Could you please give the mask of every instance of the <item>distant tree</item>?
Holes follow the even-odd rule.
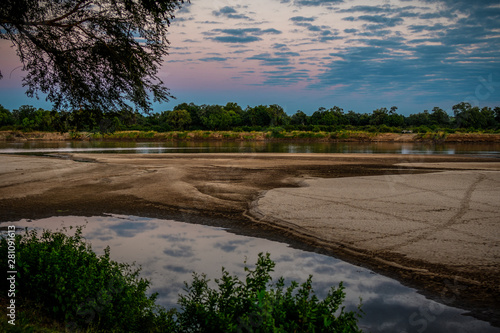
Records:
[[[498,126],[500,126],[500,107],[495,107],[494,110],[495,119],[497,123]]]
[[[130,102],[143,111],[151,110],[150,93],[154,101],[166,101],[172,96],[157,75],[160,64],[168,49],[167,30],[175,10],[183,4],[185,0],[121,0],[61,0],[55,1],[33,0],[3,0],[0,9],[0,38],[10,40],[13,44],[27,74],[23,80],[23,85],[27,87],[28,96],[37,96],[39,92],[46,93],[48,100],[54,103],[55,108],[118,110]]]
[[[205,129],[216,130],[228,130],[232,128],[233,124],[236,124],[239,120],[238,115],[232,110],[227,110],[223,107],[219,105],[205,105],[201,107],[200,114],[200,118]]]
[[[289,118],[282,107],[276,104],[275,104],[268,106],[267,110],[270,120],[270,126],[280,126],[285,125],[289,123]]]
[[[412,114],[408,117],[407,118],[407,122],[409,126],[430,126],[431,124],[429,116],[430,116],[428,110],[424,110],[424,112],[421,112],[416,114]]]
[[[448,114],[442,109],[438,107],[434,107],[431,114],[429,114],[429,119],[431,123],[432,124],[442,126],[448,126],[450,123],[450,118]]]
[[[231,120],[231,126],[234,127],[241,126],[243,123],[243,118],[245,113],[243,110],[237,103],[229,102],[223,108],[228,114],[230,116]]]
[[[405,125],[405,118],[404,116],[397,113],[398,107],[396,106],[392,106],[389,111],[385,121],[385,125],[395,127],[400,127]]]
[[[388,112],[387,108],[381,108],[373,111],[372,114],[370,121],[370,124],[373,125],[380,125],[385,124],[389,115],[389,110]]]
[[[489,107],[483,107],[481,110],[482,122],[481,126],[482,125],[484,129],[496,128],[497,122],[495,118],[495,111]]]
[[[173,128],[179,130],[184,130],[190,123],[191,125],[191,118],[190,113],[186,110],[175,110],[173,111],[167,112],[167,117],[166,115],[167,123]]]
[[[14,119],[11,112],[7,109],[0,105],[0,126],[4,126],[13,125],[14,123]]]
[[[466,128],[482,129],[491,128],[496,126],[495,113],[490,107],[485,107],[481,110],[478,106],[472,107],[470,103],[462,102],[452,107],[454,112],[456,125],[457,127]]]
[[[357,113],[351,110],[346,114],[345,113],[344,117],[346,120],[346,124],[353,126],[363,126],[368,125],[371,117],[369,114],[363,113]]]
[[[189,112],[191,119],[191,123],[190,128],[195,129],[201,129],[203,126],[200,116],[201,107],[192,103],[186,104],[188,103],[183,103],[174,107],[173,111],[178,110],[185,110]]]
[[[290,121],[291,125],[300,125],[304,126],[308,124],[308,116],[303,111],[299,110],[291,117]]]
[[[267,106],[261,105],[253,107],[247,107],[244,119],[245,123],[249,125],[250,126],[269,126],[271,122],[271,118],[270,115],[267,110]]]

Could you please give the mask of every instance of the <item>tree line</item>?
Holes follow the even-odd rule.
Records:
[[[11,111],[0,105],[0,130],[7,130],[69,132],[87,132],[106,133],[125,130],[135,130],[165,132],[170,131],[200,130],[223,131],[262,131],[278,129],[284,131],[325,131],[330,132],[346,129],[382,132],[398,132],[404,130],[410,130],[416,132],[425,132],[442,130],[449,131],[500,131],[500,107],[479,107],[463,102],[452,107],[453,116],[438,107],[408,116],[397,113],[397,107],[375,109],[372,113],[347,112],[336,106],[328,109],[321,107],[310,115],[300,110],[289,116],[280,105],[261,105],[243,108],[236,103],[229,103],[223,105],[197,105],[193,103],[181,103],[171,110],[158,113],[143,114],[126,106],[119,111],[106,111],[87,109],[68,111],[45,110],[28,105],[24,105]]]

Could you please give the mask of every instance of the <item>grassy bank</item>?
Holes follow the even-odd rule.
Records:
[[[0,141],[20,142],[27,141],[154,141],[277,141],[310,142],[402,142],[471,143],[500,143],[500,134],[496,133],[460,132],[432,131],[417,133],[374,132],[366,131],[342,130],[333,132],[317,131],[286,131],[279,128],[275,128],[268,131],[254,131],[250,132],[236,131],[175,131],[167,132],[145,131],[120,131],[112,133],[71,132],[67,133],[41,132],[0,131]]]

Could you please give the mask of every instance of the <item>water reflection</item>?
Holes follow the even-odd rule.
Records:
[[[0,142],[0,153],[26,153],[35,154],[80,152],[103,153],[135,153],[140,154],[163,153],[384,153],[407,154],[476,154],[500,157],[500,144],[435,144],[413,143],[378,143],[374,142],[368,143],[349,142],[343,143],[332,143],[324,142],[310,143],[306,142],[298,143],[258,141],[248,142],[216,141],[152,142],[116,142],[94,141],[71,141],[67,142]]]
[[[356,308],[361,296],[365,314],[359,324],[364,331],[379,332],[496,332],[489,324],[464,315],[462,310],[446,306],[427,299],[412,289],[406,287],[391,279],[331,257],[292,248],[285,244],[263,239],[233,234],[221,228],[171,221],[128,216],[111,215],[102,217],[55,217],[33,221],[8,222],[0,224],[0,227],[13,224],[20,228],[42,228],[54,230],[72,226],[86,225],[83,234],[92,244],[93,250],[102,255],[106,246],[110,246],[112,259],[123,262],[135,262],[143,268],[141,275],[152,280],[152,292],[159,292],[158,302],[168,308],[175,307],[178,295],[182,290],[184,281],[191,281],[193,271],[206,273],[211,279],[220,277],[222,265],[232,274],[244,277],[244,259],[250,264],[255,262],[259,252],[271,252],[271,258],[277,263],[273,277],[285,276],[287,280],[305,281],[309,275],[313,275],[314,288],[320,298],[324,297],[330,288],[343,281],[346,288],[346,309],[351,310]]]

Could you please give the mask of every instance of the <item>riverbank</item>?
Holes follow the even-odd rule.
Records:
[[[281,132],[244,132],[222,131],[187,131],[183,132],[125,131],[104,134],[98,133],[74,132],[69,133],[41,132],[0,131],[0,141],[17,142],[48,141],[201,141],[248,141],[323,142],[390,142],[425,143],[500,143],[500,134],[484,133],[451,133],[439,132],[417,133],[374,133],[362,131],[350,131],[346,130],[335,132],[309,132],[303,131]]]
[[[491,159],[457,156],[338,154],[156,154],[141,155],[111,154],[62,154],[50,157],[0,155],[0,221],[14,221],[24,218],[33,219],[58,215],[78,215],[87,216],[111,213],[152,217],[172,217],[186,221],[196,220],[194,216],[223,218],[217,221],[220,226],[245,228],[256,232],[277,235],[297,246],[308,246],[317,251],[335,256],[396,278],[408,285],[415,287],[438,301],[472,310],[475,316],[498,324],[500,316],[500,280],[498,256],[499,237],[498,204],[486,202],[488,209],[473,207],[469,198],[480,205],[485,200],[475,198],[469,187],[485,172],[496,173],[500,170],[499,162]],[[422,200],[428,197],[420,184],[438,186],[431,191],[442,193],[437,208],[423,201],[420,205],[426,211],[427,223],[447,227],[440,230],[445,238],[449,236],[448,229],[460,233],[444,216],[467,216],[468,241],[448,247],[449,242],[442,242],[435,233],[418,233],[419,226],[411,225],[406,231],[404,222],[419,223],[420,211],[391,220],[402,238],[416,238],[428,242],[422,245],[426,250],[418,257],[399,252],[400,248],[373,249],[360,240],[360,235],[379,237],[396,237],[387,219],[370,214],[383,211],[390,215],[396,205],[389,200],[381,201],[371,213],[366,193],[374,190],[372,180],[388,188],[395,198],[404,198],[396,189],[408,179],[405,189],[418,193]],[[354,232],[325,233],[320,230],[341,230],[343,220],[329,218],[316,225],[316,234],[312,237],[310,227],[287,219],[315,213],[332,192],[324,193],[312,185],[326,179],[343,183],[326,186],[331,190],[342,188],[335,200],[339,205],[358,200],[368,214],[362,220],[366,223]],[[306,204],[304,199],[296,203],[296,213],[279,220],[270,220],[264,216],[279,216],[277,209],[290,205],[294,206],[295,201],[286,199],[288,190],[312,191],[318,205]],[[262,217],[255,213],[256,205],[264,210],[265,205],[258,202],[268,194],[286,188],[276,196],[282,201],[266,206],[268,210]],[[498,181],[488,175],[479,182],[491,186],[483,191],[489,201],[497,199]],[[472,180],[464,182],[463,174],[449,174],[442,171],[460,167],[468,172]],[[400,202],[402,212],[412,203],[415,198],[409,197]],[[482,224],[486,213],[493,215],[487,228]],[[469,261],[457,264],[456,257],[462,258],[465,252]],[[448,185],[441,189],[437,180]],[[338,210],[342,217],[348,213]]]

